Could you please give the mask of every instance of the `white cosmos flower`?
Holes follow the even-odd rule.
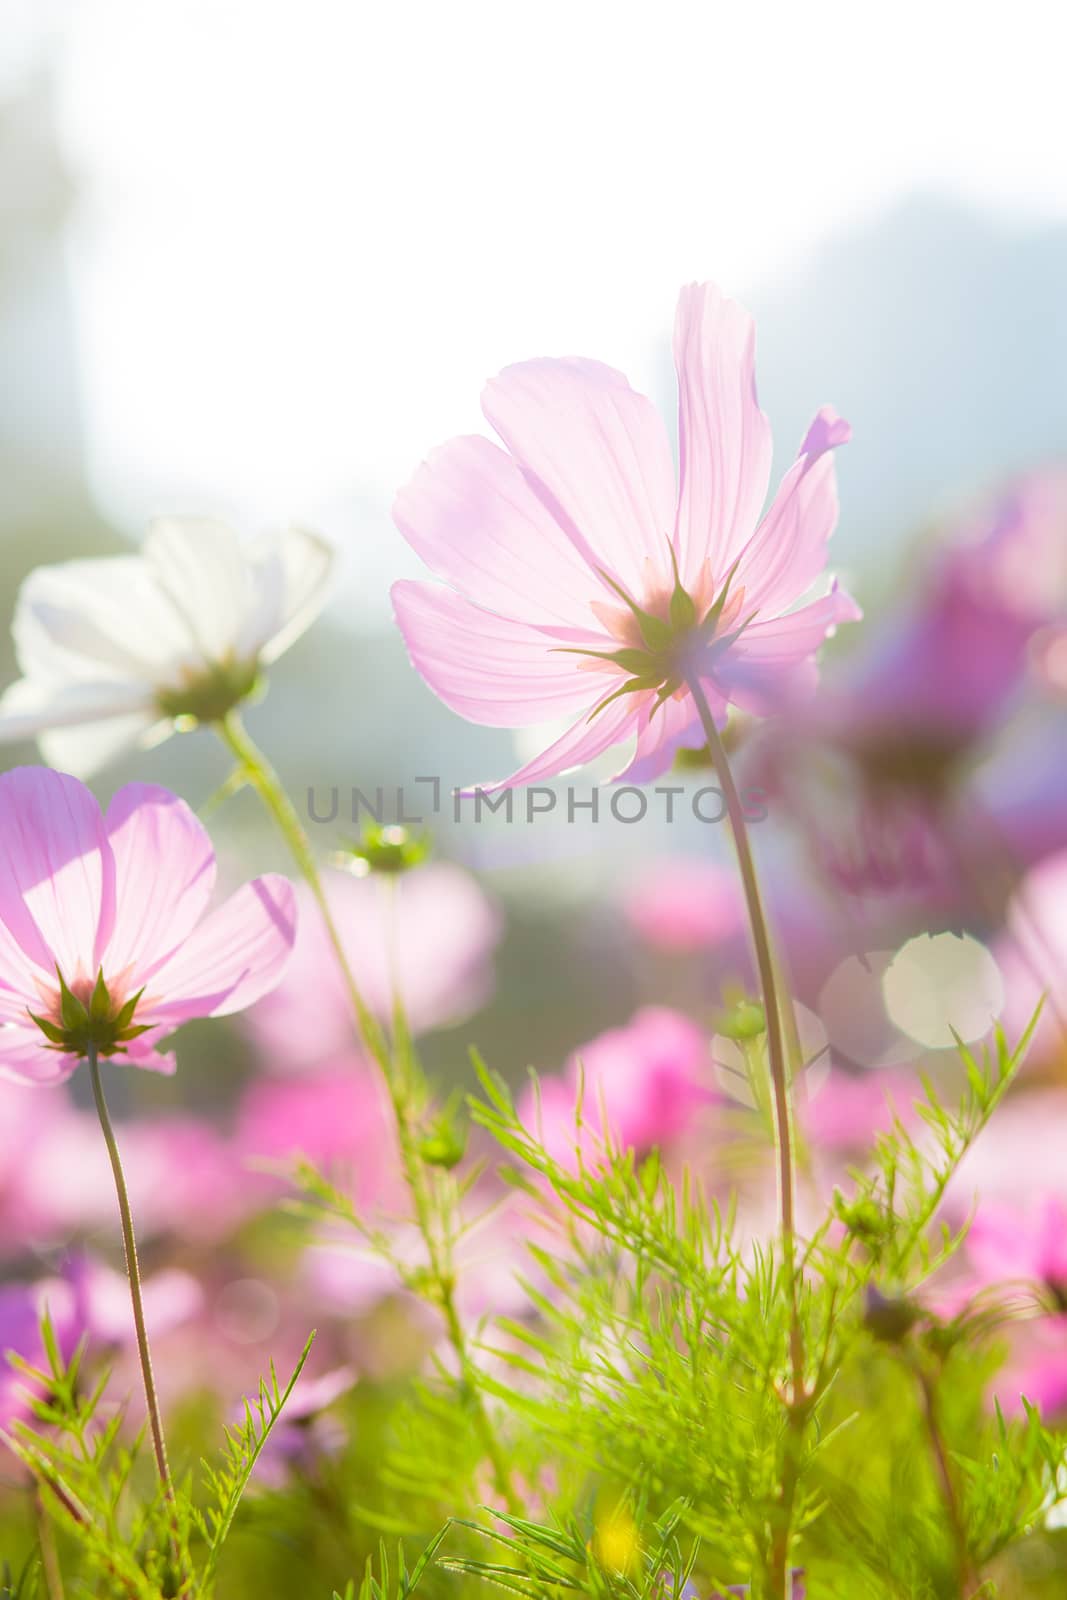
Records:
[[[206,518],[163,518],[152,525],[140,553],[72,561],[34,570],[22,584],[12,630],[22,676],[0,699],[0,742],[38,738],[45,761],[77,776],[87,777],[129,746],[152,744],[171,733],[177,719],[217,720],[252,691],[262,668],[280,656],[312,622],[325,601],[333,558],[332,548],[312,533],[294,528],[247,543],[229,526]]]

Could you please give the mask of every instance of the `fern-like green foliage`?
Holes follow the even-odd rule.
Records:
[[[994,1403],[1009,1305],[984,1295],[950,1314],[938,1311],[938,1275],[950,1268],[967,1226],[943,1221],[962,1161],[1008,1092],[1025,1050],[996,1033],[982,1052],[959,1046],[958,1088],[926,1086],[917,1129],[898,1120],[831,1195],[812,1191],[793,1274],[776,1238],[748,1235],[687,1171],[613,1147],[578,1107],[573,1151],[560,1160],[518,1117],[509,1089],[480,1063],[471,1116],[499,1150],[500,1174],[528,1236],[521,1309],[450,1336],[458,1242],[499,1188],[446,1169],[435,1175],[431,1215],[435,1262],[394,1258],[387,1219],[361,1214],[345,1189],[303,1163],[296,1176],[302,1224],[386,1257],[403,1295],[391,1314],[410,1319],[417,1299],[439,1325],[415,1371],[358,1386],[345,1400],[348,1442],[256,1495],[257,1515],[241,1514],[241,1501],[308,1353],[284,1386],[271,1370],[212,1462],[178,1480],[175,1504],[159,1495],[148,1455],[132,1442],[81,1350],[67,1363],[46,1320],[43,1368],[21,1367],[37,1397],[31,1422],[15,1427],[12,1441],[59,1533],[62,1566],[101,1600],[249,1600],[309,1593],[336,1600],[407,1600],[417,1587],[430,1600],[500,1591],[535,1600],[582,1594],[600,1600],[702,1600],[741,1593],[764,1600],[1063,1600],[1067,1441],[1030,1406],[1010,1418]],[[7,1587],[22,1600],[57,1600],[37,1559],[14,1565]],[[410,1570],[404,1548],[422,1551]]]
[[[169,1499],[141,1460],[140,1437],[128,1445],[123,1438],[124,1410],[107,1404],[107,1373],[83,1389],[84,1344],[66,1361],[47,1310],[40,1323],[46,1366],[39,1368],[16,1357],[11,1358],[33,1396],[31,1422],[16,1421],[5,1442],[38,1484],[44,1504],[80,1557],[81,1570],[95,1581],[94,1594],[108,1600],[212,1600],[222,1551],[257,1462],[306,1361],[314,1335],[309,1338],[290,1380],[281,1389],[273,1368],[253,1399],[246,1401],[241,1422],[225,1429],[224,1449],[217,1463],[203,1462],[203,1481],[180,1480]]]

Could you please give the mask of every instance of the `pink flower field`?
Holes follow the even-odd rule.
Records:
[[[197,18],[94,1],[22,25],[46,68],[0,107],[0,172],[17,178],[0,219],[0,365],[27,401],[0,422],[10,500],[0,557],[0,1317],[0,1600],[471,1600],[496,1592],[537,1600],[1050,1600],[1067,1595],[1067,427],[1062,401],[1063,224],[1028,92],[1005,139],[1052,220],[985,242],[975,215],[924,202],[869,222],[888,185],[978,160],[1001,102],[984,81],[978,116],[960,50],[987,50],[982,19],[901,18],[876,73],[821,20],[712,18],[687,0],[661,18],[570,12],[372,15],[222,5]],[[1025,23],[1006,19],[994,54],[1005,85]],[[168,357],[142,382],[138,339]],[[1027,33],[1028,74],[1052,46]],[[901,84],[888,115],[878,74]]]

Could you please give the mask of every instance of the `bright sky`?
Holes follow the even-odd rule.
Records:
[[[60,90],[64,138],[87,184],[73,255],[95,486],[107,510],[132,529],[157,508],[207,504],[260,522],[296,515],[344,538],[368,504],[384,504],[429,446],[478,423],[481,382],[508,361],[535,354],[583,352],[611,361],[648,387],[681,281],[712,275],[734,292],[786,272],[828,230],[864,217],[917,186],[939,188],[1032,215],[1067,215],[1062,53],[1047,40],[1055,10],[1044,0],[1016,0],[1012,7],[902,0],[893,6],[555,0],[182,0],[83,0],[62,13]]]

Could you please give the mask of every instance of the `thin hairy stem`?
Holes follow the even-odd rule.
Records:
[[[916,1359],[913,1365],[919,1387],[926,1430],[943,1497],[949,1527],[953,1540],[961,1600],[970,1600],[981,1588],[980,1580],[972,1562],[963,1514],[937,1412],[935,1391],[929,1376]]]
[[[768,924],[766,919],[744,811],[724,747],[698,676],[693,672],[686,681],[699,715],[717,777],[726,801],[745,898],[764,1006],[767,1043],[773,1094],[780,1225],[787,1292],[790,1305],[790,1344],[791,1392],[787,1397],[782,1478],[769,1562],[771,1593],[788,1600],[789,1549],[809,1399],[805,1379],[803,1342],[799,1311],[796,1256],[795,1200],[796,1183],[789,1067],[783,1023],[784,1007]]]
[[[353,973],[305,829],[275,770],[246,730],[236,711],[230,713],[217,729],[238,764],[238,772],[255,791],[284,838],[322,916],[353,1011],[360,1036],[382,1073],[395,1123],[400,1160],[433,1281],[433,1298],[441,1314],[460,1369],[462,1386],[493,1471],[496,1487],[513,1513],[520,1509],[507,1465],[476,1380],[476,1372],[455,1303],[455,1282],[448,1252],[436,1226],[434,1196],[419,1148],[416,1093],[420,1076],[399,988],[395,980],[395,952],[390,948],[390,965],[393,977],[393,1036],[389,1039],[366,1004]]]
[[[160,1405],[156,1388],[144,1310],[140,1270],[130,1201],[120,1154],[103,1091],[96,1045],[89,1044],[87,1057],[93,1095],[115,1182],[139,1360],[142,1373],[151,1438],[160,1484],[172,1517],[172,1553],[176,1568],[180,1567],[180,1545],[177,1522],[177,1501],[169,1465]]]

